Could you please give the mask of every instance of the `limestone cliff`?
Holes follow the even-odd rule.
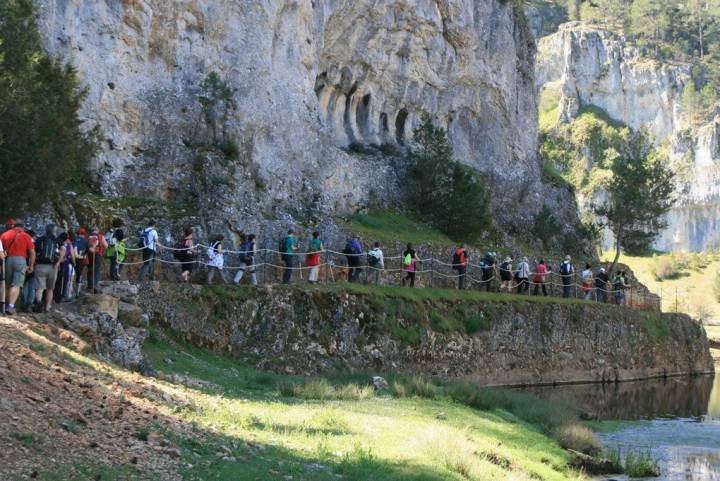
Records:
[[[637,50],[620,36],[596,26],[571,21],[561,26],[558,32],[539,40],[536,79],[538,88],[559,92],[560,122],[569,122],[579,113],[582,107],[595,106],[603,110],[611,117],[635,129],[646,127],[659,145],[668,145],[671,162],[677,174],[679,201],[668,216],[669,226],[657,240],[656,247],[662,250],[700,250],[716,247],[718,243],[717,227],[720,222],[720,191],[718,180],[720,173],[720,116],[700,128],[688,126],[680,101],[684,86],[691,78],[691,66],[687,64],[667,64],[643,58]]]
[[[330,213],[346,212],[364,205],[371,194],[383,200],[396,198],[399,182],[397,164],[379,153],[381,145],[403,150],[422,111],[430,112],[441,125],[446,126],[458,159],[487,173],[497,191],[518,192],[501,186],[522,184],[524,193],[510,202],[522,206],[520,218],[537,210],[535,199],[542,191],[536,155],[537,111],[533,85],[534,43],[520,10],[510,0],[270,0],[266,1],[136,0],[86,2],[78,0],[36,0],[41,28],[48,49],[73,63],[89,93],[82,114],[104,132],[103,149],[95,162],[105,194],[148,196],[163,201],[196,203],[211,225],[219,226],[226,219],[240,220],[243,228],[256,229],[265,222],[311,219]],[[229,138],[240,147],[237,161],[197,147],[210,135],[201,115],[200,85],[209,72],[216,72],[234,88],[234,103],[225,126]],[[513,211],[500,209],[500,221],[513,222]],[[376,145],[375,155],[353,154]],[[572,219],[574,205],[564,210]],[[558,193],[559,204],[568,204]]]

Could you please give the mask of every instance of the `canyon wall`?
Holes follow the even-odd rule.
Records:
[[[703,250],[717,247],[720,240],[717,233],[720,222],[720,189],[718,182],[720,171],[720,117],[716,117],[704,125],[697,126],[688,122],[682,108],[681,99],[684,87],[691,79],[691,65],[678,63],[668,64],[645,58],[623,38],[599,27],[577,22],[562,24],[558,32],[539,40],[536,73],[538,89],[549,89],[559,92],[559,122],[570,122],[586,107],[598,107],[613,119],[634,129],[647,128],[657,144],[667,147],[672,168],[676,173],[678,201],[668,216],[668,227],[662,232],[655,245],[659,250]]]
[[[402,172],[395,157],[381,153],[404,151],[423,111],[432,115],[437,123],[447,128],[458,159],[484,172],[492,189],[513,194],[493,199],[500,223],[516,223],[532,217],[542,192],[537,161],[537,109],[534,91],[534,41],[521,11],[509,0],[269,0],[264,2],[219,0],[132,0],[87,2],[80,0],[36,0],[41,30],[48,49],[74,65],[89,94],[81,112],[88,126],[99,125],[103,133],[102,149],[94,165],[107,196],[135,196],[196,206],[212,228],[232,219],[246,229],[315,221],[330,214],[346,213],[365,206],[371,198],[397,201]],[[229,84],[234,94],[226,119],[214,119],[237,149],[227,158],[208,146],[212,137],[210,122],[203,116],[201,83],[212,71]],[[569,224],[576,214],[572,202],[560,191],[546,195]],[[499,207],[509,203],[522,206],[515,211]],[[523,185],[522,194],[505,186]]]

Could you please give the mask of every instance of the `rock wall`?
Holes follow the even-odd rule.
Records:
[[[142,292],[140,304],[155,322],[164,324],[193,343],[230,353],[255,363],[261,368],[300,374],[310,374],[337,369],[387,371],[467,378],[489,385],[625,380],[658,376],[713,371],[706,333],[701,326],[685,315],[653,313],[581,302],[491,301],[476,295],[441,294],[413,295],[414,291],[390,290],[365,290],[361,287],[300,289],[296,288],[265,288],[255,289],[189,286],[166,287]]]
[[[577,22],[570,22],[561,26],[558,32],[539,40],[536,73],[537,89],[552,89],[560,93],[560,122],[569,122],[586,106],[599,107],[611,117],[635,129],[647,127],[658,145],[668,143],[671,165],[677,174],[677,190],[679,201],[668,216],[669,225],[656,242],[655,247],[661,250],[692,250],[697,251],[714,248],[718,245],[717,229],[720,218],[720,194],[718,180],[720,176],[720,116],[699,128],[689,127],[683,115],[681,98],[684,87],[691,78],[691,64],[666,64],[645,58],[623,38],[599,27]]]
[[[314,219],[327,214],[346,212],[365,205],[371,195],[384,200],[396,198],[399,183],[397,166],[389,157],[377,154],[382,146],[403,150],[423,110],[447,127],[458,158],[492,176],[494,187],[522,182],[529,194],[522,198],[526,217],[538,210],[533,198],[542,192],[536,159],[537,109],[533,86],[534,43],[523,17],[518,17],[512,0],[270,0],[261,2],[132,0],[88,2],[77,0],[37,0],[40,26],[48,49],[73,63],[89,93],[82,112],[89,125],[99,125],[104,133],[103,148],[95,164],[105,194],[144,196],[168,202],[193,202],[216,228],[228,219],[239,220],[244,228],[256,231],[262,223]],[[199,98],[202,80],[214,71],[234,89],[234,105],[225,124],[227,135],[239,148],[238,160],[228,159],[206,147],[211,133],[203,120]],[[498,209],[501,222],[516,221],[505,209]],[[558,208],[572,218],[574,205]],[[368,155],[352,154],[376,146]]]

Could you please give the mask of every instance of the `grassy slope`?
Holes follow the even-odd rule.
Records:
[[[58,453],[53,439],[57,440],[58,429],[47,431],[47,437],[38,427],[45,422],[56,427],[54,416],[42,421],[48,411],[27,410],[27,414],[40,424],[17,426],[8,438],[0,428],[0,441],[25,444],[37,456],[53,458],[52,462],[32,464],[38,469],[34,476],[20,475],[12,480],[36,479],[45,481],[74,480],[259,480],[344,480],[423,481],[511,479],[519,481],[537,479],[564,481],[585,478],[566,467],[570,455],[540,429],[501,409],[477,410],[445,398],[397,397],[375,394],[372,388],[363,388],[360,396],[321,401],[288,396],[282,385],[302,382],[300,378],[260,372],[228,358],[167,338],[156,331],[145,345],[149,356],[166,381],[128,373],[98,359],[69,349],[43,324],[26,323],[35,331],[6,329],[6,337],[24,343],[22,360],[47,373],[17,383],[33,392],[32,383],[39,381],[52,399],[68,385],[79,403],[65,403],[56,409],[84,410],[87,424],[79,424],[79,434],[62,433],[69,443]],[[90,441],[106,439],[114,452],[112,461],[88,448]],[[126,413],[122,420],[107,422],[94,411],[112,401],[115,414]],[[370,379],[367,375],[332,378],[339,383]],[[39,379],[62,368],[52,385]],[[170,458],[162,453],[177,446],[177,455]],[[40,443],[28,442],[27,438],[49,437]],[[84,399],[95,389],[98,401]],[[135,454],[148,461],[127,461]],[[524,409],[537,407],[530,398]],[[92,414],[81,402],[94,406]],[[148,470],[146,462],[158,469]]]
[[[662,301],[663,310],[667,312],[676,311],[697,315],[700,308],[708,308],[711,319],[720,319],[720,306],[714,294],[712,285],[716,275],[720,270],[720,259],[715,258],[704,268],[683,270],[680,276],[674,279],[656,280],[652,272],[653,266],[661,259],[671,254],[660,254],[655,256],[634,256],[622,255],[620,261],[630,267],[640,281],[656,294],[662,294],[663,302]],[[605,252],[602,260],[611,261],[614,256],[614,252]]]
[[[293,475],[293,479],[331,480],[342,474],[343,479],[423,480],[500,479],[540,479],[553,480],[576,479],[577,475],[564,467],[568,456],[556,443],[533,428],[504,411],[482,412],[447,401],[412,398],[404,399],[376,396],[361,400],[307,401],[282,397],[275,387],[280,376],[264,374],[239,366],[231,360],[188,346],[175,347],[158,341],[149,344],[149,354],[157,367],[166,372],[187,373],[215,384],[218,388],[203,392],[191,392],[190,397],[196,409],[183,414],[183,418],[204,430],[213,429],[216,435],[200,443],[179,442],[199,454],[188,458],[193,467],[185,472],[186,479],[210,480],[219,479],[274,480]],[[231,454],[243,462],[218,462],[215,445],[229,442],[244,441],[239,446],[266,446],[262,451],[240,447]],[[438,412],[446,413],[438,420]]]
[[[344,222],[345,228],[350,232],[358,234],[367,242],[379,241],[385,245],[394,245],[398,240],[403,243],[410,242],[417,245],[424,244],[433,244],[447,246],[451,246],[455,243],[441,232],[406,215],[389,211],[375,211],[370,214],[354,214]]]

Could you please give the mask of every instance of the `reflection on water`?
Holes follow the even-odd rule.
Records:
[[[720,417],[720,380],[715,383],[713,376],[700,376],[696,377],[683,377],[623,383],[572,385],[552,387],[540,387],[523,389],[541,398],[557,399],[578,407],[584,413],[595,419],[608,420],[626,420],[649,419],[661,417],[699,417],[707,414],[709,405],[713,404],[716,415]],[[711,402],[711,392],[715,397]]]
[[[631,423],[618,431],[600,434],[601,440],[606,447],[613,449],[647,451],[658,461],[662,475],[657,479],[667,481],[720,481],[720,374],[715,377],[677,378],[605,385],[583,385],[531,388],[525,390],[540,397],[574,404],[583,412],[594,418],[606,420],[648,420],[641,423]]]

